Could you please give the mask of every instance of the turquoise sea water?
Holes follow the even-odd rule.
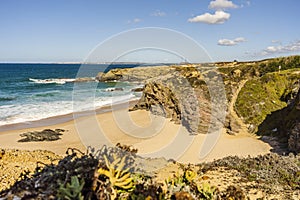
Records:
[[[98,65],[87,65],[83,66],[79,64],[27,64],[0,64],[0,129],[4,125],[19,123],[29,123],[33,121],[80,111],[92,110],[100,107],[114,103],[119,103],[139,98],[141,94],[132,92],[132,88],[143,87],[138,83],[115,82],[105,83],[100,83],[95,81],[85,82],[74,82],[76,78],[83,77],[95,77],[99,71],[106,71],[110,68],[119,67],[117,68],[132,67],[136,65],[120,65],[116,66]]]

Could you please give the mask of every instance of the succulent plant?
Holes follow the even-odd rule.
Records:
[[[101,168],[98,169],[98,171],[99,175],[103,175],[109,178],[112,190],[112,194],[111,196],[113,200],[117,195],[117,193],[115,189],[129,190],[133,188],[133,180],[130,173],[128,172],[130,168],[124,169],[126,157],[120,158],[118,158],[115,154],[113,155],[114,159],[111,163],[108,159],[104,154],[104,158],[107,169]]]
[[[65,187],[63,183],[60,183],[59,189],[58,192],[58,199],[67,200],[83,200],[84,198],[81,192],[82,192],[83,187],[85,183],[83,179],[80,182],[77,176],[72,176],[71,179],[71,183],[67,183]]]
[[[197,173],[193,171],[188,169],[189,170],[185,170],[184,175],[184,180],[189,183],[193,182],[197,175]]]
[[[215,193],[217,192],[217,188],[212,186],[211,185],[207,183],[203,183],[202,186],[197,185],[198,193],[199,191],[200,197],[201,199],[210,200],[214,199]]]

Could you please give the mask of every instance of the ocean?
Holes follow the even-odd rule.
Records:
[[[100,72],[106,71],[111,68],[122,68],[135,67],[136,65],[127,64],[121,65],[109,65],[100,64],[96,65],[64,64],[14,64],[10,63],[6,64],[1,63],[0,66],[0,132],[1,126],[19,123],[30,124],[31,122],[52,117],[64,115],[76,112],[95,110],[104,106],[126,102],[140,98],[141,93],[133,92],[132,89],[142,87],[141,83],[117,82],[106,82],[106,83],[94,81],[84,82],[75,82],[76,78],[85,77],[95,77]]]

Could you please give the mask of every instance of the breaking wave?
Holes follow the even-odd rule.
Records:
[[[29,78],[29,81],[39,84],[64,84],[70,82],[75,82],[76,79],[70,79],[66,78],[58,79],[37,79]]]

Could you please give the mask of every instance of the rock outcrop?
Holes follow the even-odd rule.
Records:
[[[286,119],[285,122],[287,132],[288,140],[288,146],[289,150],[296,153],[300,153],[300,88],[297,95],[297,96],[293,104],[292,109],[288,114]]]
[[[154,78],[147,82],[144,88],[142,97],[132,110],[143,109],[150,110],[153,114],[163,116],[167,118],[171,118],[171,120],[178,124],[181,123],[192,133],[197,133],[199,124],[198,120],[199,118],[199,106],[198,99],[193,89],[185,79],[177,74],[174,73]]]
[[[79,77],[81,78],[77,78],[73,81],[76,82],[91,82],[96,80],[95,77]]]
[[[210,130],[221,128],[216,124],[222,121],[222,116],[215,113],[219,110],[227,110],[222,106],[226,106],[226,101],[222,102],[223,98],[211,98],[210,92],[220,94],[218,97],[223,96],[218,92],[219,88],[216,83],[214,87],[209,88],[205,83],[211,81],[215,83],[217,82],[211,76],[209,79],[207,74],[211,74],[211,70],[201,74],[200,70],[181,67],[183,68],[178,68],[171,74],[169,74],[150,79],[145,85],[142,96],[138,103],[130,110],[143,109],[149,110],[154,114],[169,118],[176,123],[181,123],[191,134],[206,133]],[[202,75],[206,73],[207,79]],[[221,102],[221,106],[218,106]]]
[[[120,69],[113,69],[109,71],[106,73],[100,72],[95,79],[101,82],[110,81],[137,81],[142,82],[151,78],[173,73],[175,70],[174,68],[166,66],[157,66],[153,67],[149,66],[147,67],[130,68]]]
[[[20,134],[21,137],[25,137],[17,141],[20,142],[28,142],[45,141],[53,141],[61,139],[60,136],[63,134],[61,133],[66,131],[62,129],[57,129],[53,130],[49,129],[45,129],[41,131],[38,131],[28,132]]]

